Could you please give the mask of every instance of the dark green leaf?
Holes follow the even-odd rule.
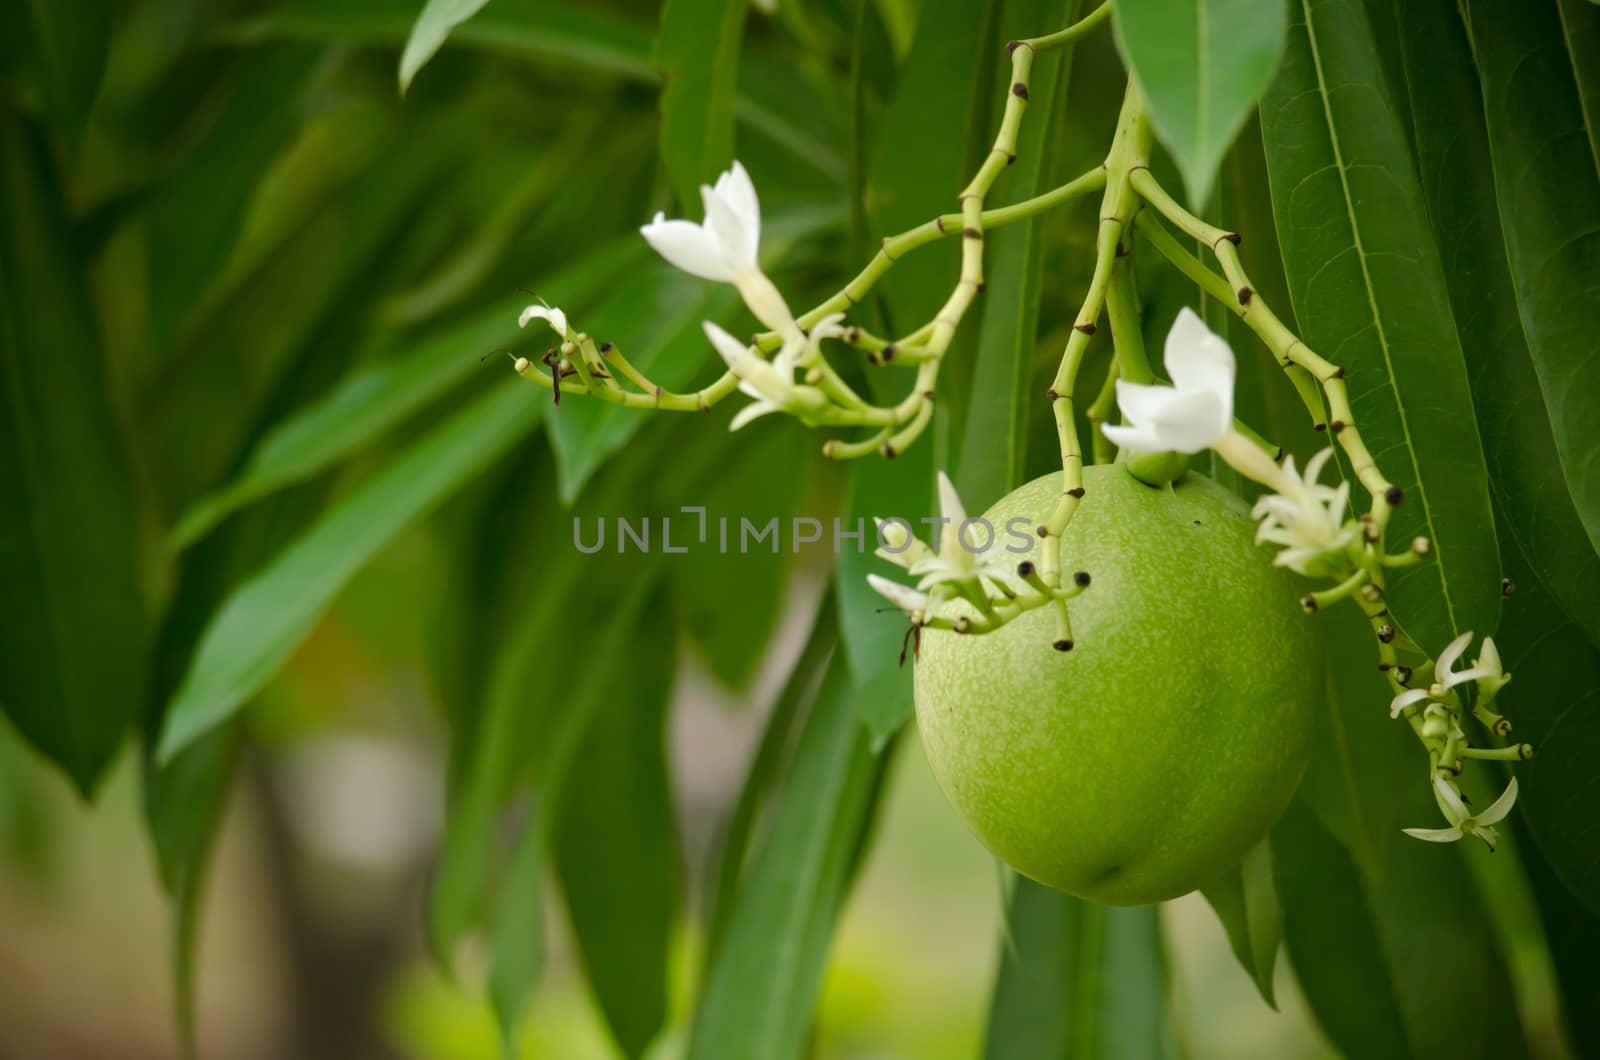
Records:
[[[1528,4],[1505,0],[1469,4],[1469,26],[1480,74],[1499,208],[1517,301],[1566,482],[1591,542],[1600,549],[1600,409],[1592,397],[1600,391],[1600,338],[1594,326],[1593,298],[1600,289],[1600,59],[1600,11],[1570,0]]]
[[[802,735],[767,837],[738,896],[724,941],[713,962],[695,1020],[688,1053],[690,1060],[755,1057],[765,1060],[793,1060],[802,1056],[825,961],[884,759],[871,754],[853,702],[851,674],[842,657],[835,655]]]
[[[688,553],[668,560],[678,626],[699,650],[712,673],[731,688],[743,687],[755,673],[774,629],[784,597],[785,580],[792,568],[792,554],[751,542],[747,552],[741,539],[741,518],[759,527],[775,516],[786,527],[800,514],[808,498],[809,470],[815,457],[815,436],[790,424],[771,423],[746,427],[737,443],[715,439],[719,472],[706,488],[683,497],[704,508],[705,532],[701,539],[698,513],[683,513],[673,519],[674,547],[687,547]],[[726,520],[728,547],[722,547],[722,520]],[[700,425],[703,430],[716,430],[719,425]]]
[[[317,475],[377,439],[481,368],[481,351],[508,350],[521,342],[544,343],[548,334],[523,340],[515,324],[523,299],[496,304],[396,358],[387,359],[348,377],[315,401],[275,425],[253,449],[244,468],[228,485],[196,502],[179,521],[171,536],[175,547],[187,547],[232,511],[289,485]],[[540,286],[553,305],[578,307],[589,302],[600,287],[625,269],[640,262],[648,248],[639,240],[630,238],[603,247]],[[529,389],[529,400],[544,400]]]
[[[1191,203],[1206,202],[1225,153],[1266,88],[1286,43],[1285,3],[1256,0],[1117,0],[1115,7],[1117,40],[1133,76],[1142,89],[1155,130],[1179,164]]]
[[[489,0],[426,0],[406,42],[398,68],[399,91],[404,94],[415,76],[437,52],[452,32],[472,18],[487,4]]]
[[[1497,211],[1489,142],[1479,103],[1479,84],[1469,41],[1454,0],[1417,0],[1399,6],[1401,37],[1422,185],[1438,241],[1466,359],[1493,493],[1499,504],[1501,550],[1517,549],[1573,620],[1600,645],[1600,611],[1592,603],[1600,594],[1600,561],[1568,494],[1535,365],[1530,356]]]
[[[1404,793],[1427,785],[1425,755],[1404,723],[1390,718],[1386,707],[1394,695],[1383,675],[1376,670],[1372,629],[1352,607],[1319,616],[1326,629],[1328,702],[1320,711],[1316,748],[1301,787],[1300,799],[1312,809],[1324,828],[1349,850],[1350,856],[1371,879],[1382,875],[1384,858],[1397,827],[1398,803]]]
[[[628,1057],[641,1056],[667,1020],[669,960],[680,895],[680,863],[665,740],[665,723],[676,660],[676,640],[661,633],[670,620],[659,608],[641,622],[638,634],[623,640],[628,649],[605,694],[599,698],[566,770],[553,827],[556,866],[584,969],[616,1042]]]
[[[1406,498],[1389,523],[1390,540],[1406,543],[1419,534],[1432,540],[1434,561],[1399,572],[1392,580],[1393,610],[1415,641],[1434,653],[1458,631],[1494,629],[1499,610],[1497,545],[1488,501],[1487,478],[1460,346],[1443,273],[1400,117],[1384,77],[1361,0],[1303,0],[1292,19],[1287,51],[1261,109],[1279,239],[1304,340],[1346,370],[1354,417],[1367,447]]]
[[[1432,1058],[1498,1057],[1523,1053],[1510,987],[1483,908],[1462,858],[1491,856],[1487,850],[1423,843],[1392,830],[1381,881],[1368,878],[1298,799],[1272,832],[1289,954],[1307,1000],[1323,1029],[1345,1055]],[[1404,797],[1406,818],[1429,826],[1438,816],[1425,784],[1418,784]]]
[[[29,44],[28,51],[47,110],[71,142],[78,141],[98,93],[107,58],[111,33],[111,14],[100,0],[27,0],[14,15],[10,32],[21,32]],[[19,16],[22,26],[14,23]]]
[[[654,79],[649,62],[650,34],[641,26],[585,4],[555,2],[551,0],[496,0],[493,6],[482,7],[475,18],[454,27],[451,37],[455,44],[528,57],[636,79]],[[229,35],[243,44],[275,39],[322,39],[331,35],[397,43],[408,41],[417,9],[415,0],[310,0],[259,14],[235,25]]]
[[[233,594],[207,629],[171,705],[158,748],[163,762],[241,707],[262,686],[303,639],[345,582],[404,527],[436,505],[531,430],[544,407],[525,385],[508,383],[468,407],[405,451],[286,548]]]
[[[1283,935],[1282,912],[1278,897],[1270,845],[1264,840],[1221,879],[1201,890],[1224,926],[1235,956],[1254,982],[1263,1000],[1276,1010],[1273,980],[1277,954]]]
[[[1592,1014],[1600,1010],[1600,964],[1594,960],[1594,954],[1600,951],[1600,919],[1572,898],[1537,851],[1521,843],[1523,860],[1548,942],[1567,1032],[1575,1056],[1600,1055],[1600,1022],[1593,1019]]]
[[[254,50],[244,61],[230,99],[185,161],[155,192],[146,214],[152,328],[158,337],[169,341],[199,298],[223,270],[243,226],[247,205],[269,163],[289,141],[301,119],[298,92],[317,60],[318,48],[301,45]]]
[[[698,206],[698,185],[709,182],[732,162],[734,155],[734,117],[742,33],[749,6],[748,0],[666,0],[654,58],[665,82],[661,103],[661,157],[681,206],[688,210]]]
[[[550,562],[554,552],[571,548],[571,517],[555,501],[553,484],[518,478],[516,465],[501,497],[484,507],[479,541],[489,561],[474,556],[466,603],[472,616],[465,628],[440,632],[469,641],[493,638],[492,651],[473,652],[468,661],[485,674],[455,689],[469,700],[446,703],[452,725],[452,788],[443,851],[427,900],[427,935],[437,963],[449,972],[458,939],[480,918],[491,890],[497,819],[520,783],[530,779],[538,791],[550,791],[610,674],[603,664],[582,669],[557,696],[544,693],[550,674],[550,647],[568,630],[591,624],[604,631],[596,643],[623,646],[640,633],[635,629],[651,578],[637,566],[599,567],[581,562]],[[624,499],[636,476],[618,475],[594,487],[594,507],[610,516]],[[522,517],[530,511],[535,517],[532,529],[524,532]],[[495,556],[509,538],[518,544]],[[519,490],[528,496],[524,505],[514,503]]]
[[[1158,912],[1155,907],[1116,908],[1085,902],[1017,875],[1007,907],[1008,938],[989,1011],[984,1057],[988,1060],[1055,1060],[1059,1058],[1138,1057],[1158,1058],[1172,1055],[1167,1026],[1169,999]]]
[[[1503,621],[1496,639],[1505,666],[1515,677],[1496,704],[1514,725],[1513,739],[1529,742],[1538,750],[1534,759],[1514,767],[1521,786],[1516,810],[1556,876],[1593,914],[1600,915],[1600,844],[1596,844],[1594,818],[1586,809],[1600,798],[1600,778],[1592,764],[1600,753],[1600,652],[1577,625],[1567,618],[1530,566],[1521,547],[1506,548],[1506,571],[1517,589],[1506,602]]]
[[[44,146],[12,116],[0,111],[0,377],[0,562],[7,603],[0,621],[0,704],[24,737],[65,771],[85,795],[90,792],[140,706],[146,675],[146,617],[137,556],[139,531],[124,451],[107,394],[105,365],[96,318]]]

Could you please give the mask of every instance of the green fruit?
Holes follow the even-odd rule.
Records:
[[[1093,580],[1069,606],[1075,645],[1070,652],[1054,651],[1054,608],[1030,610],[994,633],[978,636],[927,630],[915,671],[916,712],[926,754],[942,789],[969,826],[996,855],[1035,880],[1082,897],[1118,905],[1158,902],[1195,890],[1234,864],[1262,838],[1287,805],[1305,768],[1323,670],[1310,616],[1301,612],[1291,580],[1254,541],[1254,526],[1242,501],[1207,478],[1190,473],[1168,488],[1148,488],[1114,464],[1085,469],[1086,493],[1060,545],[1065,579],[1082,570]],[[1019,517],[1018,529],[1043,523],[1059,496],[1060,474],[1023,485],[985,514],[1001,548],[1021,542],[1007,535],[1007,521]],[[1038,537],[1014,559],[1039,561]],[[952,616],[968,607],[962,602],[945,605]]]

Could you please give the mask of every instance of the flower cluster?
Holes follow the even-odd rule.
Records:
[[[1293,455],[1285,459],[1279,493],[1265,494],[1255,505],[1251,515],[1261,521],[1256,540],[1282,546],[1273,563],[1310,577],[1332,576],[1348,565],[1347,550],[1360,539],[1355,522],[1346,518],[1350,489],[1348,481],[1332,487],[1319,483],[1321,472],[1333,455],[1332,447],[1320,451],[1307,462],[1303,476],[1297,474]]]

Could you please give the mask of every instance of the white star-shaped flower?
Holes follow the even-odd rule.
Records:
[[[753,314],[766,326],[787,335],[796,329],[791,311],[779,292],[759,267],[758,256],[761,228],[761,214],[758,196],[748,173],[736,160],[729,171],[721,174],[714,185],[700,187],[705,217],[701,224],[679,219],[668,220],[661,211],[639,231],[655,250],[673,266],[704,279],[735,285]]]
[[[1147,385],[1118,380],[1116,386],[1118,402],[1127,426],[1103,425],[1104,436],[1118,447],[1140,452],[1177,452],[1193,454],[1215,445],[1232,431],[1234,386],[1236,367],[1234,356],[1226,341],[1211,331],[1196,313],[1186,307],[1180,311],[1164,343],[1164,363],[1174,385]]]
[[[1321,472],[1334,453],[1330,447],[1315,455],[1307,464],[1303,478],[1296,473],[1293,457],[1288,457],[1282,470],[1280,486],[1283,492],[1262,496],[1252,511],[1252,517],[1262,520],[1256,537],[1257,543],[1268,542],[1284,547],[1274,558],[1275,565],[1285,566],[1303,575],[1318,576],[1330,574],[1334,568],[1326,561],[1345,551],[1358,537],[1357,529],[1345,519],[1350,489],[1348,481],[1331,488],[1318,482]]]
[[[788,340],[769,362],[713,322],[703,322],[703,330],[714,347],[740,381],[739,390],[756,400],[735,415],[729,430],[738,430],[758,417],[780,411],[793,412],[802,418],[821,409],[827,403],[823,394],[815,388],[794,383],[794,372],[805,340],[802,334]]]
[[[1473,638],[1473,631],[1468,631],[1453,639],[1440,654],[1435,662],[1433,683],[1426,688],[1409,689],[1395,697],[1391,704],[1391,717],[1398,717],[1407,706],[1426,700],[1443,701],[1451,689],[1459,685],[1478,680],[1509,680],[1501,676],[1498,653],[1490,638],[1486,638],[1483,649],[1472,667],[1458,671],[1453,668]]]
[[[995,549],[993,539],[980,552],[963,532],[963,525],[969,521],[963,505],[949,477],[941,470],[937,477],[941,522],[938,554],[923,557],[909,568],[911,574],[919,576],[918,588],[926,591],[945,584],[969,583],[980,577],[1003,583],[1014,571],[1014,567],[1001,561],[984,557]]]
[[[519,317],[519,328],[526,328],[530,322],[536,319],[542,319],[564,340],[569,337],[569,328],[566,315],[561,309],[540,304],[526,306]]]
[[[1454,842],[1466,835],[1474,835],[1483,841],[1492,850],[1499,835],[1493,825],[1507,817],[1516,799],[1518,788],[1517,780],[1513,777],[1504,792],[1481,814],[1473,815],[1452,785],[1436,776],[1433,783],[1436,800],[1450,827],[1440,829],[1408,828],[1402,830],[1412,837],[1432,842]]]

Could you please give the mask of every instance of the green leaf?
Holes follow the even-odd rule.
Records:
[[[1428,536],[1435,560],[1396,573],[1390,584],[1394,613],[1415,641],[1435,653],[1458,631],[1494,629],[1499,612],[1497,543],[1489,507],[1486,470],[1448,292],[1401,121],[1385,80],[1360,0],[1303,0],[1293,20],[1284,61],[1264,100],[1261,112],[1280,244],[1303,339],[1346,370],[1353,412],[1367,448],[1406,497],[1388,524],[1391,542]]]
[[[1600,917],[1600,845],[1596,845],[1594,818],[1587,808],[1600,798],[1600,779],[1592,765],[1600,751],[1600,651],[1564,613],[1529,565],[1521,547],[1506,548],[1506,571],[1517,589],[1505,602],[1504,619],[1495,640],[1506,669],[1515,676],[1496,704],[1514,725],[1512,739],[1532,743],[1537,753],[1533,760],[1515,765],[1520,793],[1516,810],[1557,877],[1590,912]]]
[[[732,162],[734,155],[734,117],[742,34],[749,0],[666,0],[654,58],[665,82],[661,100],[661,156],[681,207],[688,209],[699,204],[698,185],[709,182]]]
[[[427,0],[409,35],[399,63],[398,76],[400,92],[404,95],[415,76],[434,56],[454,30],[469,20],[487,5],[488,0]]]
[[[1163,1057],[1173,1055],[1166,1022],[1170,1003],[1157,907],[1110,907],[1083,901],[1016,875],[1006,912],[1008,935],[989,1012],[984,1055],[987,1060],[1055,1060],[1062,1057]]]
[[[974,364],[955,484],[970,511],[980,511],[1023,483],[1030,408],[1037,404],[1031,391],[1032,364],[1037,346],[1043,258],[1042,219],[1036,217],[985,236],[985,290],[979,327],[981,338]],[[1047,145],[1065,101],[1073,50],[1046,53],[1035,62],[1029,84],[1030,103],[1017,144],[1017,160],[1004,174],[1007,197],[1017,201],[1043,192],[1051,167]],[[1026,37],[1030,32],[1024,25],[1069,25],[1081,6],[1078,0],[1040,0],[1010,8],[1006,28]]]
[[[27,0],[13,16],[20,16],[22,35],[28,39],[28,53],[47,110],[71,143],[79,140],[98,93],[109,50],[112,16],[100,0]]]
[[[499,0],[490,8],[479,2],[477,16],[451,28],[453,44],[547,61],[635,79],[652,80],[656,77],[649,63],[650,34],[639,25],[588,5],[541,0]],[[233,25],[226,35],[232,40],[251,44],[274,39],[320,39],[337,36],[393,43],[409,42],[414,25],[415,0],[308,0],[255,15]]]
[[[1392,832],[1381,881],[1366,876],[1298,798],[1271,834],[1283,904],[1286,944],[1303,992],[1320,1025],[1344,1055],[1433,1058],[1500,1057],[1525,1052],[1503,962],[1463,857],[1490,857],[1488,850],[1429,844]],[[1438,815],[1419,767],[1416,783],[1405,796],[1406,823],[1430,824]]]
[[[1497,209],[1489,141],[1479,100],[1479,84],[1470,44],[1454,0],[1418,0],[1399,6],[1399,25],[1422,185],[1439,245],[1468,368],[1492,491],[1502,517],[1499,536],[1503,552],[1516,549],[1567,613],[1600,645],[1600,611],[1592,603],[1600,594],[1600,561],[1569,496],[1518,304]]]
[[[595,626],[603,631],[596,643],[622,646],[641,633],[635,627],[651,581],[647,570],[620,562],[597,567],[577,561],[588,557],[568,552],[569,562],[551,562],[558,550],[570,550],[571,516],[555,502],[553,483],[533,481],[515,464],[500,494],[484,507],[467,561],[461,602],[450,610],[467,618],[462,628],[441,628],[439,635],[460,638],[474,679],[453,689],[463,700],[445,702],[452,729],[451,794],[443,850],[427,899],[427,933],[435,961],[449,973],[457,941],[483,914],[492,886],[497,819],[524,780],[533,782],[539,791],[554,791],[571,745],[583,728],[611,670],[603,664],[582,669],[559,696],[539,694],[549,680],[551,648],[567,630]],[[590,490],[595,510],[613,514],[636,482],[638,468],[623,467]],[[507,539],[519,542],[513,550],[502,549]]]
[[[826,666],[838,643],[836,612],[832,599],[825,595],[806,643],[767,718],[760,741],[746,771],[737,801],[717,844],[716,865],[707,902],[707,971],[712,967],[736,904],[739,884],[746,867],[746,855],[759,818],[784,770],[796,727],[811,708],[817,696]]]
[[[1600,950],[1600,919],[1572,898],[1537,851],[1524,842],[1519,847],[1537,905],[1555,972],[1555,981],[1566,1018],[1565,1028],[1574,1056],[1600,1055],[1600,1024],[1590,1016],[1600,1009],[1600,964],[1594,960],[1594,954]]]
[[[1594,326],[1593,299],[1600,286],[1600,59],[1600,12],[1571,0],[1532,4],[1493,0],[1468,7],[1469,27],[1480,74],[1500,217],[1518,306],[1567,485],[1592,544],[1600,549],[1600,410],[1592,396],[1600,390],[1600,338]]]
[[[711,966],[690,1037],[688,1060],[759,1057],[763,1060],[797,1060],[803,1053],[829,947],[885,757],[872,755],[857,717],[850,673],[841,656],[835,656],[804,728],[767,837],[738,896],[723,943]]]
[[[512,853],[497,902],[491,932],[489,967],[487,978],[488,995],[500,1029],[503,1055],[517,1056],[516,1041],[522,1013],[540,977],[544,960],[543,885],[546,831],[544,817],[534,805]]]
[[[1265,90],[1286,44],[1286,6],[1279,0],[1115,0],[1117,42],[1129,68],[1144,95],[1154,128],[1181,170],[1191,203],[1206,202],[1226,152]]]
[[[225,720],[266,683],[306,635],[349,578],[411,521],[428,511],[516,443],[535,425],[543,408],[525,386],[512,381],[480,399],[404,451],[384,469],[324,515],[309,531],[291,543],[233,594],[208,627],[170,707],[159,745],[160,760],[167,761],[195,738]]]
[[[640,24],[587,4],[549,0],[498,0],[452,33],[452,44],[525,60],[566,71],[590,72],[650,84],[659,84],[663,77],[652,59],[652,34]],[[252,17],[234,25],[223,35],[234,42],[252,44],[273,40],[336,39],[394,44],[405,40],[412,22],[413,0],[312,0]],[[741,79],[734,107],[738,121],[784,147],[791,156],[834,180],[842,180],[847,166],[831,142],[795,111],[797,105],[792,78],[767,79],[759,72]]]
[[[154,191],[143,221],[147,228],[151,326],[157,337],[170,340],[202,294],[221,275],[243,227],[248,206],[262,176],[302,122],[299,94],[318,58],[317,48],[302,45],[256,49],[241,59],[238,80],[222,109],[184,162]]]
[[[1277,954],[1283,935],[1282,912],[1278,896],[1269,841],[1265,840],[1246,855],[1244,861],[1219,879],[1201,890],[1222,923],[1236,958],[1254,982],[1263,1000],[1276,1010],[1273,980]]]
[[[1398,804],[1403,793],[1426,783],[1426,759],[1403,722],[1391,719],[1386,708],[1393,695],[1386,679],[1376,669],[1371,627],[1354,608],[1343,608],[1319,616],[1325,627],[1327,703],[1319,712],[1318,734],[1313,746],[1320,749],[1311,759],[1299,794],[1327,831],[1349,850],[1351,859],[1374,880],[1382,875],[1384,858],[1397,827]]]
[[[686,547],[688,552],[669,561],[677,625],[698,649],[713,675],[731,688],[743,688],[756,672],[775,627],[784,598],[785,582],[794,565],[792,555],[753,543],[746,552],[740,543],[741,519],[747,519],[758,528],[774,516],[785,526],[804,513],[816,449],[814,436],[789,424],[757,424],[745,429],[737,443],[715,438],[715,457],[720,470],[705,487],[678,496],[704,508],[705,534],[698,537],[700,515],[690,512],[673,517],[674,548]],[[721,520],[726,520],[728,547],[721,547]],[[715,431],[720,424],[698,425],[704,430]]]
[[[517,315],[526,298],[499,302],[404,353],[352,374],[302,409],[278,422],[253,448],[242,470],[226,486],[196,502],[180,519],[170,538],[174,548],[188,547],[235,510],[294,483],[316,476],[382,436],[474,373],[484,371],[478,352],[505,349],[524,342],[544,343],[548,335],[524,339],[517,327]],[[648,249],[639,239],[627,238],[604,246],[540,285],[554,306],[584,306],[619,273],[642,262]],[[530,388],[530,400],[540,400]]]
[[[98,327],[55,174],[49,169],[45,146],[14,117],[0,110],[0,425],[0,578],[8,601],[0,620],[0,705],[25,739],[64,770],[85,796],[90,793],[140,706],[146,679],[146,609],[138,566],[139,529],[124,448],[109,401]]]
[[[667,625],[670,618],[658,608],[639,625],[639,634],[626,639],[625,659],[592,712],[562,782],[553,828],[556,865],[572,928],[587,976],[617,1044],[628,1057],[641,1056],[667,1020],[669,963],[681,889],[678,842],[665,740],[666,712],[673,685],[677,646],[673,638],[650,633]]]

